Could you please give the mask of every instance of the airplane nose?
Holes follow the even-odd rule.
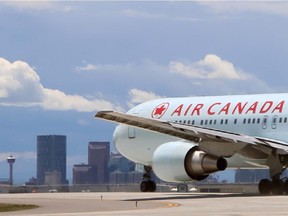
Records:
[[[116,148],[117,150],[117,145],[119,137],[119,133],[120,129],[119,130],[120,125],[116,126],[116,127],[113,133],[113,141]]]
[[[125,125],[121,125],[121,124],[117,126],[114,131],[113,136],[113,140],[115,147],[119,153],[123,153],[123,151],[125,148],[125,142],[127,145],[127,126]]]
[[[132,148],[135,147],[135,144],[129,140],[128,135],[128,126],[121,124],[115,128],[113,135],[113,140],[115,147],[119,153],[123,155],[125,157],[131,160],[136,159],[133,157],[135,153],[135,148]],[[133,140],[134,142],[134,139]]]

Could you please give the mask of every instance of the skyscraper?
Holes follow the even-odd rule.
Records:
[[[81,184],[95,184],[97,180],[97,168],[98,167],[85,164],[81,164],[77,165],[74,165],[73,168],[73,183],[74,185]]]
[[[66,175],[66,136],[62,135],[42,135],[37,137],[37,185],[51,184],[49,185],[56,184],[67,184]]]
[[[95,166],[96,166],[97,170],[97,179],[96,183],[108,183],[109,181],[109,177],[108,166],[110,151],[110,143],[108,142],[89,142],[88,149],[88,165]]]

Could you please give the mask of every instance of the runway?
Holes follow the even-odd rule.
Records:
[[[287,214],[287,202],[288,196],[264,196],[236,194],[214,194],[192,193],[125,193],[119,192],[113,193],[51,193],[7,194],[0,194],[0,203],[34,204],[39,206],[39,208],[21,211],[0,213],[0,215],[15,216],[19,215],[24,216],[72,216],[79,215],[83,216],[104,215],[115,215],[119,216],[130,215],[181,215],[225,215],[230,216],[251,215],[283,215]]]

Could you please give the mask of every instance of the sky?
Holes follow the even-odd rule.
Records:
[[[15,170],[15,183],[21,183],[36,175],[36,135],[62,134],[67,136],[67,178],[71,181],[73,164],[87,163],[88,141],[112,141],[112,134],[116,124],[94,119],[94,114],[100,110],[128,111],[131,107],[151,99],[167,97],[288,92],[287,80],[288,32],[288,1],[161,1],[157,2],[145,1],[110,1],[106,2],[84,1],[0,1],[0,7],[0,138],[0,178],[7,178],[9,174],[6,159],[11,153],[16,157]]]

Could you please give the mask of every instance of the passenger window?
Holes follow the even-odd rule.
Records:
[[[237,124],[237,119],[234,119],[234,124]]]
[[[246,119],[243,119],[243,124],[246,124]]]
[[[208,123],[208,120],[205,120],[205,125],[209,124]]]
[[[247,122],[249,125],[251,121],[250,117]]]
[[[195,120],[193,120],[192,123],[193,126],[195,124]]]
[[[210,120],[209,124],[212,125],[212,122],[214,121]]]
[[[200,124],[203,125],[203,120],[201,120]]]
[[[254,117],[252,120],[252,124],[255,124],[256,119]]]
[[[221,119],[220,123],[222,126],[223,122],[223,119]]]
[[[260,118],[257,119],[257,124],[260,124]]]
[[[225,122],[225,124],[228,124],[228,119],[226,119]]]
[[[288,122],[287,121],[287,117],[284,118],[284,123]]]
[[[214,124],[217,124],[217,120],[214,120]]]
[[[282,117],[279,118],[279,123],[282,123]]]

